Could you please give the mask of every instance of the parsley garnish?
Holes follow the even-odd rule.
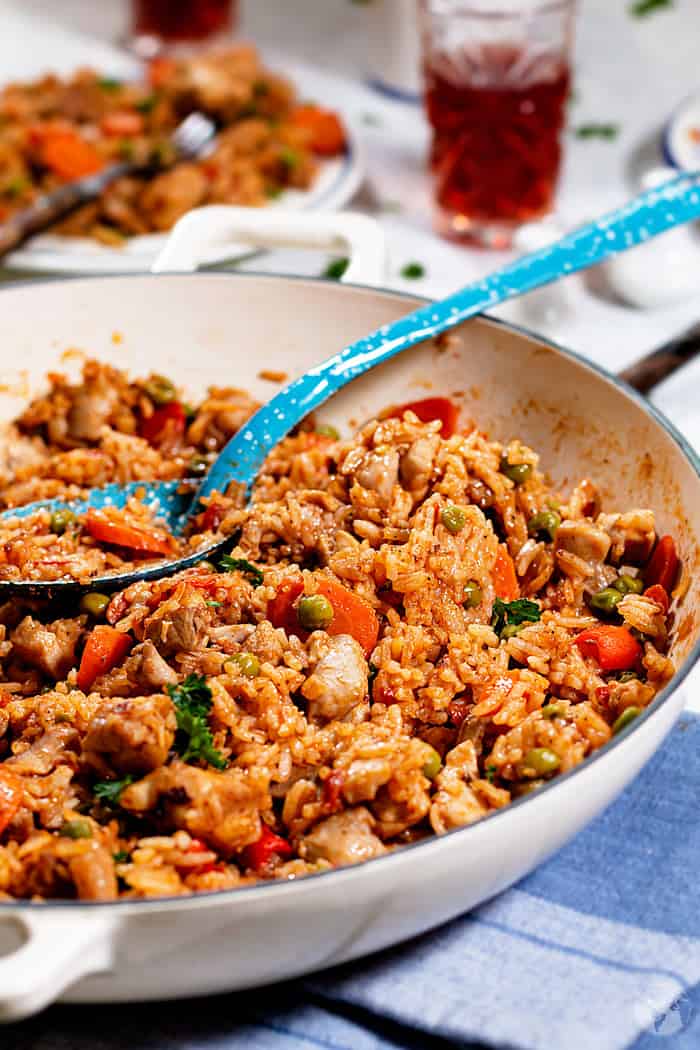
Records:
[[[210,607],[219,607],[223,604],[219,601],[215,600],[206,600],[206,605]]]
[[[409,262],[400,270],[400,276],[410,280],[422,278],[425,274],[425,268],[420,262]]]
[[[673,5],[673,0],[638,0],[629,7],[629,12],[633,17],[642,18],[659,10],[670,9]]]
[[[129,862],[130,858],[130,853],[125,850],[120,850],[112,854],[115,865],[116,864]]]
[[[330,261],[320,276],[330,280],[340,280],[345,273],[349,265],[349,258],[345,257],[340,257]]]
[[[497,767],[494,765],[488,765],[485,770],[485,779],[490,783],[494,783],[495,775],[497,771]]]
[[[158,97],[156,94],[152,94],[141,99],[136,102],[135,105],[136,110],[143,114],[149,114],[154,108],[158,101]]]
[[[99,87],[106,92],[114,92],[120,89],[122,85],[121,81],[117,79],[105,77],[100,79],[98,82]]]
[[[264,576],[261,570],[246,559],[234,558],[229,555],[224,555],[220,560],[219,564],[222,571],[239,571],[250,580],[254,587],[262,586],[264,580]]]
[[[212,701],[212,693],[204,677],[193,674],[189,674],[180,685],[167,685],[167,690],[174,704],[178,731],[175,744],[176,749],[184,761],[203,760],[220,770],[226,768],[226,761],[219,751],[214,747],[212,734],[208,724],[208,720]]]
[[[280,152],[280,160],[289,172],[293,172],[298,168],[300,161],[300,157],[298,152],[290,147],[284,146]]]
[[[132,775],[128,774],[122,778],[117,780],[97,782],[93,787],[93,793],[96,798],[108,805],[114,806],[119,804],[120,796],[123,790],[131,784],[135,779]]]
[[[372,696],[374,682],[379,672],[379,668],[372,662],[370,661],[368,665],[369,669],[368,682],[368,694]]]
[[[590,123],[578,126],[574,131],[575,136],[580,139],[589,139],[598,138],[608,140],[613,140],[619,135],[619,126],[611,123]]]
[[[540,610],[538,604],[528,599],[518,599],[508,603],[497,598],[494,603],[492,614],[491,625],[499,636],[506,626],[517,626],[530,622],[534,623],[540,621]]]

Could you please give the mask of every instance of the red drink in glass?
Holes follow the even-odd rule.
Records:
[[[133,35],[137,41],[147,39],[167,44],[200,43],[231,32],[234,27],[237,5],[236,0],[132,0],[132,11]]]
[[[434,4],[441,16],[431,14],[432,0],[424,0],[424,66],[426,111],[433,132],[431,155],[438,229],[447,236],[493,247],[507,247],[518,225],[542,217],[552,209],[561,157],[561,138],[570,83],[568,48],[573,3],[569,0],[529,3],[525,0],[505,12],[475,10],[475,1]]]

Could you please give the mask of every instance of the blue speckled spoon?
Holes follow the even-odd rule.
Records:
[[[300,421],[353,379],[406,349],[442,333],[482,311],[565,276],[590,267],[678,225],[700,218],[700,173],[685,173],[632,199],[622,207],[466,287],[442,301],[426,305],[349,346],[289,384],[256,413],[225,446],[194,495],[178,493],[180,482],[135,483],[92,490],[86,499],[67,504],[59,500],[36,503],[2,513],[1,518],[25,516],[42,507],[53,509],[66,505],[78,513],[91,507],[122,506],[138,490],[146,488],[146,501],[175,534],[181,534],[189,516],[197,512],[201,498],[225,489],[234,481],[250,487],[270,450]],[[221,553],[231,541],[226,540],[182,558],[145,567],[123,574],[93,578],[88,587],[72,581],[0,581],[0,599],[10,592],[48,598],[63,593],[90,590],[116,591],[138,580],[165,576]]]

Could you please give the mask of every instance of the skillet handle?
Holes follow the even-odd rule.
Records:
[[[118,921],[101,910],[88,914],[72,905],[63,911],[38,906],[10,912],[6,917],[0,916],[0,1023],[15,1021],[36,1013],[57,999],[71,985],[84,976],[109,969],[112,963],[114,936]],[[4,925],[6,933],[20,932],[24,942],[8,954],[1,954]]]
[[[350,256],[350,263],[343,277],[343,282],[379,286],[384,282],[386,267],[386,241],[381,227],[373,218],[353,212],[295,212],[272,208],[263,209],[218,205],[211,205],[190,211],[177,222],[152,268],[153,273],[180,272],[193,272],[212,252],[246,246],[253,248],[304,248],[344,253]]]

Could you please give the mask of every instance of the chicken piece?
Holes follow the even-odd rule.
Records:
[[[178,681],[178,676],[171,666],[165,661],[156,648],[152,641],[148,640],[133,651],[132,656],[139,662],[136,666],[136,678],[144,685],[151,688],[161,690],[168,685],[175,685]]]
[[[556,534],[556,548],[567,551],[588,562],[604,562],[612,545],[610,537],[606,532],[586,521],[581,520],[577,521],[567,520],[561,523]]]
[[[639,565],[644,564],[648,559],[656,541],[654,512],[652,510],[637,509],[621,514],[601,514],[596,524],[608,532],[612,540],[611,560],[615,565],[623,562]]]
[[[188,428],[186,440],[193,445],[219,448],[237,431],[259,406],[259,402],[252,399],[247,392],[231,387],[211,387],[205,400],[199,407],[195,418]]]
[[[9,480],[19,471],[30,472],[44,462],[47,456],[46,447],[42,439],[37,436],[24,436],[13,424],[3,428],[0,432],[0,479]]]
[[[114,900],[118,895],[118,891],[114,860],[107,850],[96,842],[91,842],[91,847],[77,854],[69,859],[68,864],[69,870],[75,886],[78,898],[84,900]]]
[[[83,745],[83,760],[100,773],[146,773],[163,765],[173,744],[176,730],[176,717],[171,699],[163,694],[150,697],[108,700],[101,704],[90,721]]]
[[[160,604],[153,614],[144,620],[144,638],[152,642],[162,656],[166,657],[178,652],[191,651],[202,647],[211,625],[211,612],[202,593],[184,582],[178,585],[172,596]]]
[[[432,473],[435,459],[440,443],[440,435],[431,435],[418,438],[401,457],[399,472],[402,483],[406,489],[419,499],[425,496]]]
[[[369,811],[364,807],[356,807],[334,815],[317,824],[313,830],[303,838],[299,850],[300,855],[311,861],[323,859],[336,866],[359,863],[386,853],[386,848],[381,841],[374,833],[375,822]]]
[[[270,809],[269,776],[263,769],[232,769],[222,773],[197,768],[180,761],[174,761],[169,766],[159,768],[142,780],[127,787],[120,795],[120,804],[123,809],[136,814],[148,812],[158,806],[166,826],[187,831],[193,836],[202,839],[219,852],[227,856],[256,841],[260,835],[260,812]]]
[[[206,196],[208,183],[206,175],[196,163],[182,163],[158,176],[146,186],[141,197],[141,208],[155,230],[168,231],[182,215],[203,202]]]
[[[68,435],[77,441],[95,442],[99,441],[102,429],[109,419],[118,396],[118,391],[114,384],[111,370],[98,368],[90,370],[86,368],[84,384],[74,390],[72,405],[68,414]]]
[[[12,633],[13,654],[51,678],[58,681],[63,679],[76,662],[76,646],[82,630],[81,622],[77,619],[61,619],[45,625],[27,615]]]
[[[356,640],[349,635],[340,635],[329,638],[328,648],[301,689],[302,695],[309,701],[308,716],[311,721],[319,723],[343,718],[366,698],[368,690],[368,666],[362,649]]]
[[[57,725],[33,742],[28,749],[7,759],[3,765],[16,773],[24,775],[46,776],[60,763],[66,763],[75,766],[79,744],[79,734],[73,727],[66,725]]]
[[[374,492],[382,504],[387,505],[390,501],[394,485],[398,484],[399,468],[399,454],[396,448],[390,447],[381,448],[367,452],[359,465],[354,471],[354,477],[357,483],[363,487]],[[343,467],[343,473],[347,472]]]

